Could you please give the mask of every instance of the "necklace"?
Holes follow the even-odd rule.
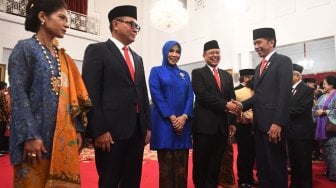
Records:
[[[50,82],[52,91],[57,95],[59,95],[60,88],[61,84],[61,67],[57,51],[57,48],[53,45],[52,47],[54,51],[56,60],[57,62],[58,71],[59,75],[57,77],[55,74],[54,68],[48,55],[47,54],[46,49],[42,44],[37,37],[37,35],[35,35],[35,38],[38,43],[40,46],[44,54],[49,66],[50,72]]]

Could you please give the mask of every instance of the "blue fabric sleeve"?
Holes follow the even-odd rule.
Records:
[[[26,135],[21,137],[20,143],[27,140],[41,138],[41,135],[39,131],[40,124],[35,121],[28,98],[28,94],[29,90],[31,77],[29,69],[30,69],[29,64],[29,59],[27,50],[25,47],[24,42],[19,42],[13,50],[9,60],[9,65],[8,69],[10,77],[9,78],[10,84],[12,109],[12,114],[16,114],[16,118],[21,118],[21,123],[17,125],[16,130],[17,130],[16,134]]]
[[[151,71],[150,73],[149,82],[149,86],[153,104],[156,106],[162,115],[164,117],[169,118],[169,116],[174,115],[174,113],[164,96],[161,90],[160,81],[159,75],[157,71],[157,68],[154,67]]]

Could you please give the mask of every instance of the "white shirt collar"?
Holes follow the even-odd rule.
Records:
[[[270,58],[275,52],[275,50],[272,51],[272,52],[268,54],[265,58],[265,59],[268,63]]]
[[[209,69],[213,72],[213,69],[216,68],[218,72],[218,66],[214,67],[209,66],[211,65],[206,64]]]
[[[126,45],[124,45],[118,40],[112,36],[111,35],[110,39],[113,43],[114,41],[114,44],[119,48],[117,49],[122,50],[122,48]]]
[[[293,89],[296,89],[297,85],[301,83],[303,81],[301,80],[299,81],[292,86]]]
[[[125,45],[123,44],[118,40],[112,36],[109,38],[115,45],[116,45],[120,52],[123,57],[125,58],[123,48]],[[135,67],[134,62],[133,56],[130,52],[129,48],[127,45],[128,49],[128,53],[130,57],[132,65],[133,65],[133,69]]]

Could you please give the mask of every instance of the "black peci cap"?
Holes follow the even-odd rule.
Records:
[[[125,16],[132,17],[136,19],[137,19],[137,8],[135,6],[129,5],[122,5],[124,6],[119,6],[114,8],[109,12],[108,16],[109,22],[110,22],[116,18],[119,17]]]
[[[253,30],[253,40],[255,40],[259,38],[268,38],[276,40],[275,31],[273,28],[261,28]]]
[[[210,41],[209,41],[204,44],[204,48],[203,52],[205,52],[210,49],[219,49],[219,46],[217,41],[216,40],[212,40]]]
[[[243,69],[239,70],[239,72],[240,76],[253,76],[255,72],[254,69]]]
[[[293,71],[296,71],[302,73],[303,71],[303,67],[302,66],[297,64],[293,64]]]
[[[314,78],[303,78],[303,81],[306,83],[314,83],[315,84],[316,83],[316,79]]]

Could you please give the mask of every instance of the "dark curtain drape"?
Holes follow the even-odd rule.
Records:
[[[87,15],[87,0],[65,0],[66,4],[67,2],[68,8],[69,10],[80,13],[86,15]]]
[[[310,74],[306,74],[301,77],[306,78],[315,78],[316,80],[316,84],[319,85],[322,81],[323,83],[324,78],[329,75],[333,75],[336,76],[336,71],[332,71],[334,72],[328,72],[318,73]]]

